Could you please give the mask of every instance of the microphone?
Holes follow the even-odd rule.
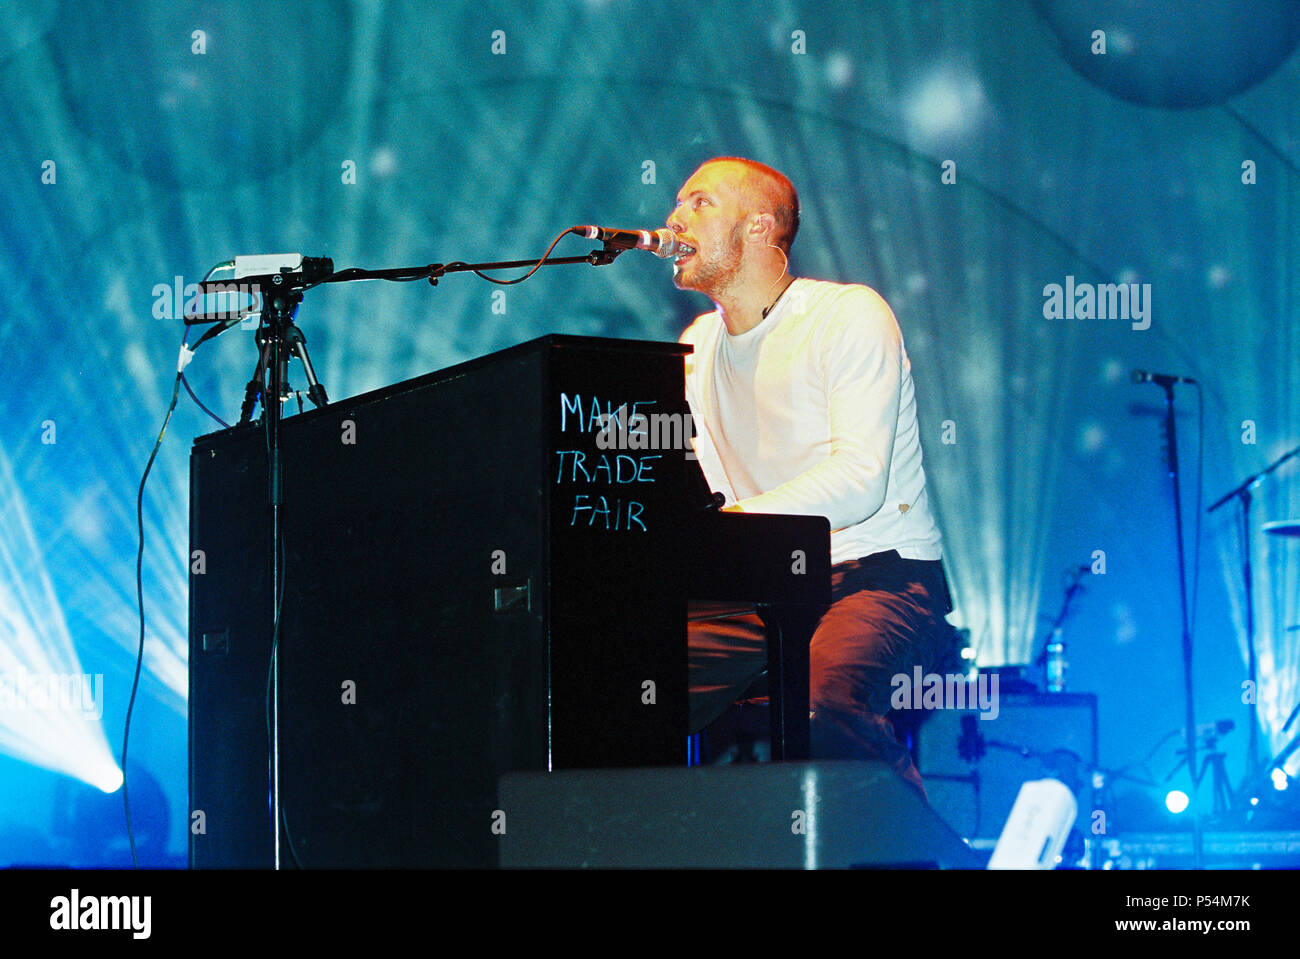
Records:
[[[1163,387],[1169,387],[1176,383],[1197,384],[1196,379],[1181,376],[1160,374],[1142,370],[1133,370],[1132,375],[1133,383],[1154,383]]]
[[[570,231],[590,239],[599,240],[607,246],[622,249],[638,249],[650,251],[662,258],[672,257],[681,251],[694,252],[694,248],[679,243],[674,233],[664,227],[654,231],[642,230],[628,230],[605,228],[593,225],[573,226]]]
[[[1228,719],[1220,719],[1213,722],[1201,723],[1196,726],[1195,732],[1198,739],[1208,739],[1225,735],[1235,729],[1235,721]],[[1178,736],[1186,738],[1186,726],[1180,728]]]

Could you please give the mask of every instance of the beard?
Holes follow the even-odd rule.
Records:
[[[743,224],[738,222],[733,226],[724,249],[705,259],[703,250],[695,252],[686,268],[677,270],[674,276],[674,284],[680,289],[697,291],[709,296],[726,289],[732,285],[739,273],[742,255],[742,234]]]

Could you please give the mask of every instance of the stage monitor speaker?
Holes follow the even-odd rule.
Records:
[[[591,770],[507,774],[498,781],[500,866],[518,868],[981,868],[984,863],[899,775],[881,762],[823,762],[742,764],[704,767]]]
[[[1017,693],[998,695],[996,717],[984,720],[977,709],[935,711],[921,726],[917,738],[917,761],[932,807],[966,839],[998,839],[1024,782],[1050,778],[1065,782],[1081,804],[1087,802],[1091,768],[1097,764],[1096,696],[1082,693]]]

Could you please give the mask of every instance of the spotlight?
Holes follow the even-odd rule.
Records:
[[[1274,789],[1278,791],[1284,791],[1288,786],[1289,782],[1289,778],[1284,769],[1275,767],[1270,772],[1270,776]]]
[[[124,781],[123,772],[113,763],[110,767],[106,766],[96,769],[96,777],[92,783],[103,792],[109,794],[114,793],[120,789]]]
[[[1172,813],[1179,814],[1185,811],[1189,804],[1189,799],[1188,795],[1180,790],[1172,790],[1166,795],[1165,802],[1166,808]]]

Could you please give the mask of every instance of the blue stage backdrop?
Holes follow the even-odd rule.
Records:
[[[1282,723],[1300,696],[1300,539],[1265,535],[1264,522],[1300,517],[1296,461],[1256,487],[1252,512],[1259,684],[1248,689],[1239,512],[1203,506],[1300,442],[1300,57],[1300,12],[1291,1],[969,2],[689,3],[600,0],[489,3],[14,0],[0,16],[0,519],[0,863],[100,864],[129,862],[120,799],[122,734],[137,651],[135,491],[171,395],[186,287],[235,254],[296,251],[364,268],[536,256],[568,225],[662,226],[680,182],[711,155],[749,155],[787,172],[802,193],[803,226],[791,260],[796,274],[873,285],[895,308],[914,366],[924,447],[958,611],[982,666],[1025,663],[1037,654],[1073,569],[1089,567],[1067,626],[1070,689],[1098,693],[1102,764],[1168,773],[1184,717],[1173,499],[1162,453],[1162,391],[1130,380],[1134,367],[1191,376],[1204,384],[1203,424],[1193,388],[1177,388],[1185,516],[1194,568],[1197,720],[1237,723],[1224,742],[1234,782],[1245,772],[1249,695],[1258,696],[1261,759],[1287,742]],[[297,319],[332,398],[347,397],[551,332],[671,341],[707,302],[673,288],[667,263],[635,253],[606,268],[551,268],[508,290],[459,274],[438,284],[354,284],[311,291]],[[190,440],[218,426],[183,394],[144,495],[146,643],[127,770],[142,862],[183,865],[186,839],[187,461]],[[255,359],[252,332],[234,329],[198,352],[188,372],[197,395],[224,419],[234,421]],[[30,692],[62,676],[78,703],[53,709]],[[569,236],[556,252],[585,253],[592,244]]]

